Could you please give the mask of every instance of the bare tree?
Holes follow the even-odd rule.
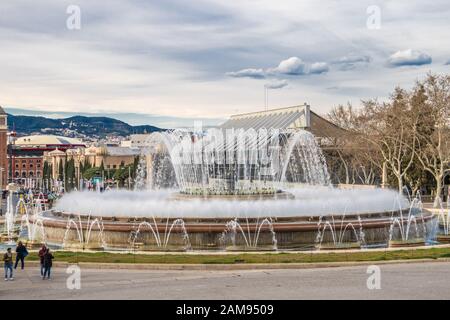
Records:
[[[431,174],[435,181],[435,205],[436,207],[441,199],[443,182],[445,176],[450,170],[450,133],[448,123],[450,112],[450,76],[436,76],[429,74],[425,81],[416,85],[415,92],[416,100],[412,103],[419,109],[423,119],[423,122],[417,136],[418,150],[417,154],[418,158],[424,169]]]
[[[334,148],[342,165],[345,178],[345,183],[350,184],[348,183],[374,184],[377,179],[380,175],[381,167],[378,154],[363,136],[365,124],[367,117],[363,116],[363,110],[355,110],[349,102],[347,105],[340,105],[333,109],[328,115],[329,120],[340,127],[346,130],[347,134],[338,139],[334,139]]]
[[[362,102],[362,108],[356,110],[349,104],[345,106],[338,106],[328,114],[328,118],[337,125],[347,130],[348,134],[343,139],[335,141],[336,159],[340,159],[339,171],[341,177],[345,176],[346,183],[374,183],[379,176],[380,171],[389,173],[390,178],[395,178],[398,189],[401,193],[405,182],[415,191],[432,178],[435,189],[435,206],[442,197],[444,178],[450,173],[450,75],[429,75],[424,81],[416,83],[415,87],[409,91],[396,87],[388,101],[381,103],[375,99]]]
[[[412,112],[408,94],[404,89],[396,88],[389,102],[383,103],[379,103],[375,100],[363,101],[365,122],[364,133],[364,138],[378,150],[382,160],[387,166],[396,178],[399,192],[403,190],[405,176],[412,165],[414,160],[417,131],[417,116]]]

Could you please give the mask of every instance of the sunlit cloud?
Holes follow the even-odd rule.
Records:
[[[432,60],[431,56],[425,53],[416,50],[409,49],[405,50],[396,52],[389,57],[387,62],[390,67],[413,66],[418,66],[422,65],[431,64]]]
[[[256,69],[249,68],[240,70],[235,72],[227,72],[226,75],[232,77],[239,78],[243,77],[256,79],[260,79],[268,77],[293,76],[301,76],[311,74],[318,74],[325,73],[329,71],[329,67],[327,63],[323,62],[317,62],[310,64],[304,62],[301,58],[295,57],[290,57],[290,58],[283,60],[279,63],[277,67],[269,68],[265,70],[260,68]]]
[[[287,59],[282,61],[281,61],[277,67],[269,69],[268,72],[271,74],[297,75],[304,75],[308,73],[307,71],[307,67],[306,63],[302,61],[303,60],[297,57],[291,57]]]

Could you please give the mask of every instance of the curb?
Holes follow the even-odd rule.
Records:
[[[344,267],[349,267],[373,265],[409,264],[414,263],[429,263],[450,262],[450,258],[440,258],[438,259],[420,259],[398,260],[363,261],[335,262],[307,263],[299,263],[249,264],[161,264],[140,264],[118,263],[99,263],[81,262],[77,263],[59,262],[54,262],[52,267],[61,268],[66,268],[71,265],[77,265],[83,268],[89,269],[120,270],[169,270],[179,271],[183,270],[202,271],[222,271],[245,270],[262,270],[305,269],[331,268]],[[34,267],[39,267],[39,261],[29,261],[26,265]]]
[[[146,255],[150,256],[155,255],[181,255],[179,254],[188,255],[221,255],[225,256],[229,255],[246,254],[259,254],[263,255],[268,254],[274,254],[274,255],[283,253],[294,254],[306,254],[310,255],[332,253],[344,254],[349,253],[380,252],[407,251],[420,250],[435,249],[450,248],[450,244],[438,244],[434,245],[430,245],[409,247],[402,247],[374,248],[331,250],[319,249],[321,250],[302,250],[304,251],[290,250],[264,251],[130,251],[126,250],[122,251],[115,251],[105,250],[101,251],[89,250],[81,250],[72,249],[74,250],[62,249],[54,249],[53,252],[70,252],[74,253],[78,252],[83,253],[96,253],[127,254],[131,254]],[[38,249],[29,249],[28,252],[38,252]]]

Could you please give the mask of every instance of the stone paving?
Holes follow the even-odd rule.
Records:
[[[81,290],[69,290],[66,283],[68,275],[65,268],[55,268],[52,280],[41,280],[36,267],[29,267],[25,271],[17,270],[14,281],[0,281],[0,299],[169,299],[347,299],[450,299],[450,262],[422,262],[418,263],[380,265],[381,275],[381,289],[369,290],[367,286],[368,275],[366,266],[292,270],[194,271],[124,270],[81,269]]]

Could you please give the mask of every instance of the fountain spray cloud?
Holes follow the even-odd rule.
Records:
[[[210,199],[206,200],[197,198],[186,200],[176,200],[171,197],[175,191],[111,191],[103,193],[81,192],[74,192],[67,194],[56,203],[55,210],[97,216],[149,217],[204,218],[291,217],[321,215],[361,213],[384,212],[407,208],[409,204],[406,198],[391,190],[375,189],[339,189],[315,186],[307,186],[309,187],[287,190],[296,198],[292,199],[262,200],[258,201]]]

